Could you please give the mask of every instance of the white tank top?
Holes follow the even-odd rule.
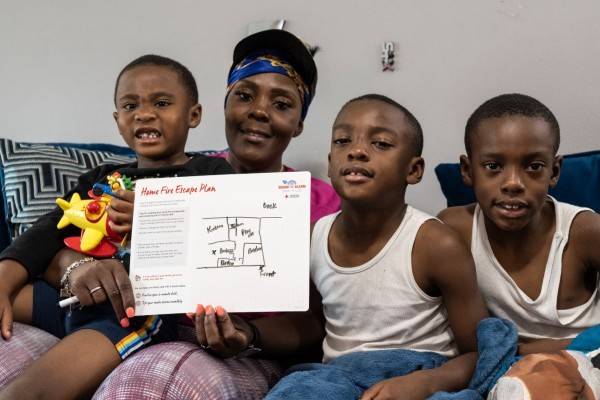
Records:
[[[520,337],[533,339],[544,338],[572,338],[584,329],[600,323],[600,297],[598,293],[598,280],[593,294],[586,303],[570,309],[557,310],[558,293],[561,277],[563,253],[569,238],[570,228],[573,220],[578,213],[591,210],[559,202],[549,196],[548,200],[554,203],[556,228],[545,269],[541,291],[537,299],[533,300],[521,290],[500,264],[493,253],[486,231],[483,213],[478,204],[475,210],[472,229],[471,249],[476,265],[478,284],[491,314],[510,320],[516,324]]]
[[[326,321],[326,335],[323,344],[325,362],[344,354],[360,351],[392,349],[404,349],[435,352],[450,357],[457,354],[453,336],[447,320],[447,313],[441,298],[428,296],[418,286],[413,276],[411,255],[416,235],[422,224],[433,217],[408,206],[400,226],[378,254],[363,265],[347,268],[336,265],[328,253],[328,237],[333,222],[339,213],[327,216],[318,221],[313,230],[311,246],[311,277],[322,297],[324,314]]]

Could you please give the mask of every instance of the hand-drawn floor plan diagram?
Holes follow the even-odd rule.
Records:
[[[254,267],[259,267],[261,271],[266,265],[263,249],[263,243],[261,235],[261,225],[264,219],[271,219],[280,217],[223,217],[219,218],[203,218],[202,226],[207,238],[207,253],[203,259],[203,265],[198,269],[209,268]]]

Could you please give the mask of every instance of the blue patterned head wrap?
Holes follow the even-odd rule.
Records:
[[[254,75],[265,73],[277,73],[289,77],[295,84],[297,88],[302,102],[301,119],[305,119],[311,100],[312,102],[313,95],[301,77],[292,66],[282,58],[276,55],[276,51],[263,51],[261,52],[252,54],[246,57],[232,69],[228,77],[226,98],[235,83],[241,80]]]

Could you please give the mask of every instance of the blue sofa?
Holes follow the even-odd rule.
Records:
[[[549,193],[558,200],[584,207],[588,207],[600,213],[600,150],[587,152],[572,154],[564,156],[559,182],[556,187],[550,189]],[[464,184],[460,172],[460,165],[456,163],[443,163],[435,166],[435,172],[443,193],[447,201],[447,207],[470,204],[476,201],[472,188]]]
[[[158,344],[141,350],[129,357],[106,378],[94,395],[93,399],[260,399],[283,373],[283,367],[275,361],[256,358],[222,359],[214,357],[197,345],[192,327],[181,324],[180,331],[181,341]],[[79,175],[88,170],[104,163],[126,163],[134,160],[134,153],[126,147],[102,144],[54,143],[26,143],[0,138],[0,185],[2,192],[0,227],[0,249],[4,249],[14,238],[26,230],[35,220],[55,207],[55,199],[73,187]],[[13,337],[8,341],[0,339],[0,388],[16,377],[34,360],[39,357],[59,340],[53,336],[32,326],[14,323]]]

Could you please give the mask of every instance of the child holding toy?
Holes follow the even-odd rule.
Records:
[[[57,307],[58,291],[41,280],[36,280],[32,285],[27,282],[44,274],[54,255],[64,247],[63,237],[79,233],[74,229],[55,230],[63,213],[58,209],[41,219],[29,230],[13,242],[0,256],[0,315],[3,339],[9,339],[13,313],[15,320],[33,324],[63,339],[27,368],[22,375],[7,385],[0,393],[0,399],[50,398],[63,399],[89,396],[103,379],[128,355],[146,344],[176,339],[175,318],[155,316],[133,318],[133,299],[129,298],[113,310],[109,302],[84,309],[74,309],[66,315]],[[184,150],[189,129],[198,126],[202,117],[195,80],[187,68],[173,60],[159,56],[147,55],[134,60],[121,71],[116,83],[114,117],[122,137],[137,156],[137,162],[127,165],[108,165],[99,167],[81,176],[77,186],[64,197],[69,200],[74,192],[86,198],[94,183],[103,182],[116,171],[133,180],[144,177],[225,174],[234,172],[224,160],[198,155],[187,155]],[[76,293],[84,304],[102,303],[106,298],[121,299],[121,293],[130,293],[127,273],[118,260],[96,260],[75,255],[76,260],[67,269],[63,282],[70,283],[69,275],[86,264],[99,264],[100,281],[87,283],[85,288],[79,287]],[[125,200],[113,199],[110,212],[115,220],[130,214],[131,199],[126,191],[118,191]],[[114,230],[123,232],[129,229],[118,222],[112,225]],[[57,281],[55,277],[48,277],[49,281]],[[77,287],[68,287],[69,291],[75,291]]]
[[[276,30],[253,35],[241,41],[234,52],[234,60],[231,70],[225,111],[228,139],[232,153],[221,153],[221,158],[233,155],[238,161],[230,161],[239,167],[237,172],[261,172],[291,170],[281,164],[282,154],[292,138],[300,134],[303,128],[303,122],[316,87],[316,67],[310,53],[300,40],[288,32]],[[71,290],[79,297],[82,305],[91,305],[109,300],[119,321],[127,321],[126,310],[134,304],[128,277],[123,268],[105,261],[110,268],[94,268],[94,262],[89,262],[80,267],[70,275]],[[210,392],[217,386],[224,390],[219,381],[230,381],[246,374],[252,377],[252,387],[246,386],[246,395],[260,397],[281,371],[279,363],[260,360],[260,365],[248,362],[236,364],[231,370],[216,372],[209,368],[204,371],[199,386]],[[210,352],[222,356],[238,354],[249,347],[258,347],[261,331],[268,330],[268,318],[262,318],[251,325],[236,316],[226,316],[233,340],[224,341],[221,350],[216,342]],[[330,186],[324,182],[313,178],[311,185],[311,221],[339,209],[339,199]],[[111,229],[125,235],[131,228],[133,193],[118,191],[119,198],[112,199],[110,209]],[[132,369],[123,367],[118,374],[112,374],[112,378],[121,380],[102,387],[112,387],[124,384],[130,387],[138,382]],[[55,260],[56,268],[48,269],[47,280],[57,282],[64,273],[64,266],[69,265],[71,259],[63,257],[60,261]],[[304,349],[319,341],[319,337],[291,337],[295,349]],[[283,350],[265,348],[264,354],[290,354],[289,346],[285,345]],[[297,321],[295,316],[278,316],[279,320],[290,318],[290,323],[304,323],[302,317]],[[213,310],[212,317],[224,321],[223,309]],[[207,352],[202,355],[207,358],[203,364],[208,365],[216,362],[211,354]],[[178,359],[177,354],[171,354],[163,362]],[[274,51],[278,57],[274,59],[264,58]],[[206,346],[206,336],[199,336],[200,343]],[[104,288],[90,294],[89,289]],[[173,346],[173,352],[180,351],[179,347]],[[233,364],[235,360],[228,360],[228,365]],[[237,71],[243,66],[244,72]],[[156,380],[163,378],[157,375]]]
[[[267,30],[244,38],[236,45],[230,70],[224,108],[226,136],[230,151],[216,155],[227,159],[238,173],[254,173],[286,171],[292,170],[283,164],[282,157],[291,140],[302,132],[305,118],[316,89],[317,71],[313,57],[302,41],[290,33],[282,30]],[[205,351],[193,351],[194,365],[207,366],[189,378],[193,391],[207,397],[232,398],[262,398],[268,389],[280,377],[283,370],[281,361],[288,362],[289,357],[297,354],[316,353],[322,334],[319,324],[311,315],[300,313],[277,314],[229,315],[221,306],[200,305],[194,319],[198,341]],[[137,379],[135,371],[144,366],[157,363],[176,369],[176,363],[185,357],[190,348],[179,343],[166,343],[139,354],[139,358],[119,367],[119,374],[113,374],[101,395],[108,397],[115,395],[107,388],[124,386],[142,389],[144,384]],[[311,222],[338,210],[340,201],[332,186],[314,177],[311,181]],[[289,326],[306,326],[309,334],[278,335],[280,325]],[[168,385],[163,375],[156,373],[152,375],[153,386]],[[77,276],[76,280],[93,279],[95,269],[87,267],[89,277]],[[243,357],[254,353],[258,357]],[[265,338],[278,338],[274,342]],[[155,369],[145,368],[152,373]]]

